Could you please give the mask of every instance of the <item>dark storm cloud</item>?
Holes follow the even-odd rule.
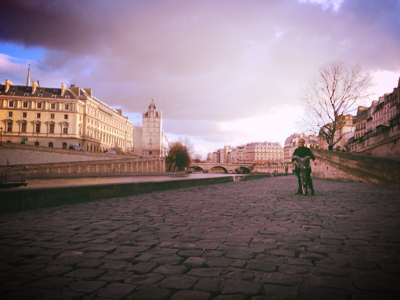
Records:
[[[358,63],[372,71],[383,70],[396,71],[400,69],[400,17],[399,1],[361,1],[345,0],[336,12],[329,6],[306,2],[301,3],[295,0],[253,1],[186,1],[180,0],[158,1],[16,1],[2,0],[0,4],[0,40],[28,46],[42,47],[46,49],[43,59],[35,64],[43,77],[63,74],[67,81],[86,88],[93,88],[94,95],[112,105],[118,106],[131,113],[142,112],[153,98],[170,122],[181,120],[181,125],[165,124],[170,130],[179,134],[192,133],[209,139],[220,138],[217,123],[221,121],[232,122],[244,118],[259,117],[285,105],[294,106],[298,105],[296,95],[299,84],[313,73],[318,65],[333,59],[341,59],[350,63]],[[196,122],[205,123],[204,127],[197,127]]]

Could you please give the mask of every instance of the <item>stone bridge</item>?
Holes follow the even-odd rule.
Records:
[[[254,168],[255,167],[249,164],[238,164],[216,163],[194,163],[189,166],[189,169],[191,169],[195,171],[201,171],[205,173],[231,173],[246,174],[251,173],[251,172]]]

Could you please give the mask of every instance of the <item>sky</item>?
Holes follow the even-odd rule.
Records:
[[[302,130],[296,126],[303,113],[298,98],[300,85],[313,75],[318,67],[327,62],[338,59],[350,64],[359,64],[374,75],[373,95],[366,105],[385,93],[390,93],[397,85],[400,75],[400,0],[178,0],[52,0],[1,0],[0,5],[0,80],[10,79],[15,85],[26,85],[27,68],[31,65],[31,80],[39,80],[41,87],[61,87],[61,83],[92,89],[95,96],[115,108],[122,108],[124,114],[136,125],[141,124],[141,117],[153,99],[158,109],[163,112],[163,127],[170,141],[185,137],[190,137],[197,154],[203,156],[225,145],[236,146],[252,142],[278,142],[283,146],[286,138]]]

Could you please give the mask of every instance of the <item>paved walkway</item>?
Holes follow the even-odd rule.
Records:
[[[188,179],[193,179],[206,178],[217,177],[234,176],[239,174],[206,173],[187,174],[181,173],[162,175],[149,175],[121,176],[99,177],[73,178],[32,179],[31,178],[27,186],[23,186],[12,188],[7,190],[15,190],[35,188],[63,187],[70,186],[86,186],[90,185],[107,184],[125,183],[148,182],[156,182],[177,180]]]
[[[297,183],[294,175],[160,192],[51,208],[4,214],[0,214],[0,299],[238,299],[280,299],[319,300],[400,299],[400,190],[364,184],[314,180],[317,196],[293,195]]]

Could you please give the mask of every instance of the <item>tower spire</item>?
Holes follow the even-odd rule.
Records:
[[[27,78],[27,82],[26,86],[30,86],[30,65],[29,63]]]

